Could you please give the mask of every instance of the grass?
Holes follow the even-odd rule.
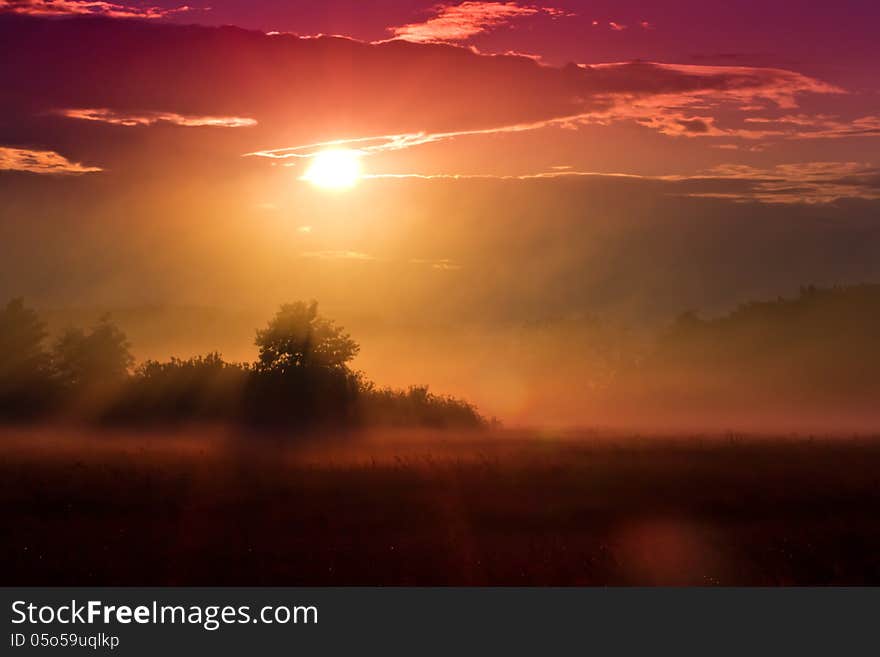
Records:
[[[6,585],[644,585],[802,585],[880,584],[880,438],[800,437],[646,437],[592,433],[554,434],[507,431],[471,433],[388,431],[352,436],[334,435],[295,439],[211,429],[178,430],[164,433],[92,432],[45,427],[38,429],[5,429],[0,435],[0,504],[5,511],[0,546]]]

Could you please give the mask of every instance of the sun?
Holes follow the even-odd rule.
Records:
[[[361,151],[349,149],[334,149],[319,152],[312,156],[310,165],[301,179],[309,182],[319,187],[330,189],[343,189],[353,187],[361,177],[362,169],[360,159],[362,155]]]

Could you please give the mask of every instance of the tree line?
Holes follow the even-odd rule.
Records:
[[[227,362],[216,352],[184,359],[148,360],[136,365],[126,334],[105,315],[89,328],[67,328],[49,344],[45,321],[20,298],[9,301],[0,311],[0,418],[7,420],[70,418],[140,424],[194,421],[240,422],[255,425],[314,426],[414,425],[436,427],[482,427],[486,422],[472,404],[460,399],[431,393],[426,386],[413,386],[405,391],[379,387],[350,365],[360,347],[342,327],[319,314],[317,301],[283,304],[266,326],[256,332],[257,360],[251,363]]]

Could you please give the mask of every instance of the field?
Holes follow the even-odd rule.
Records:
[[[468,434],[400,432],[291,438],[206,429],[139,433],[44,427],[3,429],[0,433],[0,505],[4,509],[0,549],[6,585],[762,585],[880,584],[880,439],[867,437],[650,436],[503,431]]]

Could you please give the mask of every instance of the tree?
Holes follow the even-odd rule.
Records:
[[[23,299],[17,298],[10,301],[0,312],[0,386],[4,387],[32,380],[45,373],[47,362],[47,356],[43,348],[43,342],[47,335],[45,325],[34,311],[24,306]]]
[[[300,302],[283,305],[265,329],[258,330],[255,343],[259,348],[258,368],[264,371],[285,372],[310,369],[347,370],[347,364],[358,354],[359,346],[341,327],[319,315],[317,301],[308,303]]]
[[[110,321],[108,316],[104,316],[89,332],[76,328],[67,329],[55,343],[52,356],[53,368],[61,383],[71,387],[90,386],[117,383],[125,379],[134,361],[129,349],[130,345],[124,333]]]
[[[49,378],[48,357],[42,345],[46,335],[45,325],[34,311],[25,307],[22,298],[9,301],[4,308],[0,308],[0,417],[22,417],[38,412],[50,402],[52,388]]]

